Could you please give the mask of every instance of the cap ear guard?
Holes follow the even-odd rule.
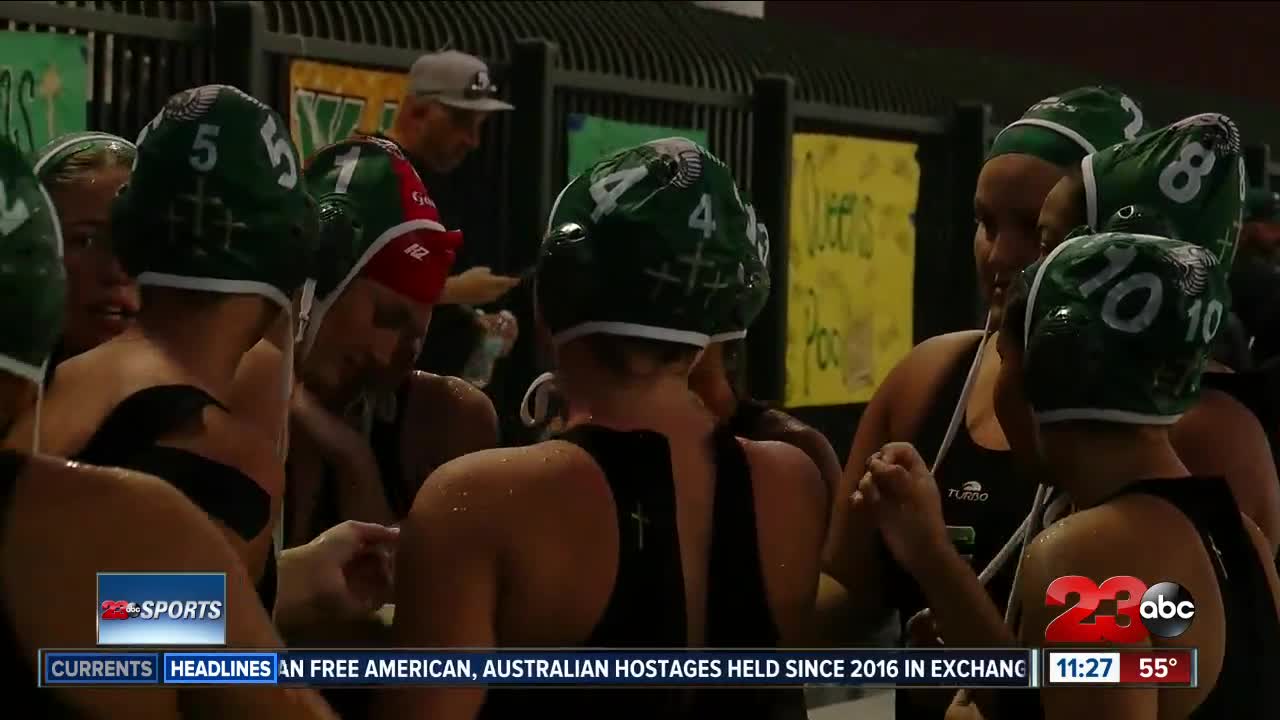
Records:
[[[572,323],[575,318],[558,316],[562,310],[582,307],[590,302],[601,290],[599,283],[602,272],[587,229],[578,223],[569,222],[550,229],[544,239],[537,264],[535,290],[544,319],[549,328],[564,327]],[[556,294],[556,302],[547,302],[542,294],[549,291]]]
[[[1129,205],[1119,209],[1109,217],[1098,232],[1121,232],[1133,234],[1150,235],[1178,240],[1181,239],[1175,227],[1166,215],[1148,206],[1138,205]]]
[[[1094,397],[1099,394],[1093,386],[1096,381],[1106,377],[1106,352],[1099,334],[1090,331],[1090,319],[1075,312],[1069,307],[1061,307],[1033,323],[1026,339],[1023,362],[1024,380],[1028,400],[1035,409],[1066,397]],[[1047,397],[1044,389],[1051,389]]]
[[[356,248],[363,247],[364,224],[361,220],[355,203],[345,194],[331,193],[320,198],[318,218],[319,222],[316,253],[311,276],[316,280],[317,294],[321,297],[326,297],[345,279],[347,271],[357,263],[360,258],[354,254]]]

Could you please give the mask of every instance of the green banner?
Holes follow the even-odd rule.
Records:
[[[87,98],[87,46],[85,37],[46,33],[10,32],[0,32],[0,131],[24,153],[30,153],[51,139],[65,133],[86,130]]]
[[[615,151],[659,139],[676,136],[685,137],[703,146],[709,146],[706,131],[637,124],[612,120],[581,114],[570,114],[568,118],[568,178],[576,177],[597,161]]]

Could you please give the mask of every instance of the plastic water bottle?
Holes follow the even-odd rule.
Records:
[[[463,379],[478,388],[484,389],[491,380],[496,361],[507,352],[510,339],[507,325],[515,319],[509,312],[503,311],[496,317],[494,322],[484,322],[478,313],[478,319],[485,328],[485,334],[479,346],[474,350],[463,369]]]

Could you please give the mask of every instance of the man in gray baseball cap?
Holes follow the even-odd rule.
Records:
[[[479,144],[484,123],[493,112],[514,110],[513,106],[498,99],[498,88],[492,81],[488,66],[480,58],[455,50],[446,50],[421,56],[410,68],[405,95],[391,129],[379,136],[398,144],[430,189],[438,186],[443,177],[456,169]],[[474,267],[448,279],[440,305],[485,305],[496,301],[519,283],[519,278],[495,275],[486,267]],[[449,312],[438,313],[433,328],[449,324]],[[470,326],[472,318],[459,318],[460,324]],[[447,220],[452,214],[449,208],[440,207]]]
[[[479,58],[454,50],[422,55],[410,68],[406,94],[389,137],[403,147],[421,171],[438,175],[446,174],[457,168],[471,151],[478,147],[484,121],[492,112],[513,110],[513,106],[498,99],[498,87],[492,83],[488,66]]]

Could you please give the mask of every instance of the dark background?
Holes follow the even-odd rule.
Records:
[[[837,2],[774,0],[765,2],[765,18],[816,24],[852,32],[878,35],[882,40],[909,46],[976,51],[1072,67],[1122,83],[1126,80],[1157,83],[1257,101],[1273,106],[1280,104],[1280,2]],[[1069,42],[1063,28],[1072,28]]]

